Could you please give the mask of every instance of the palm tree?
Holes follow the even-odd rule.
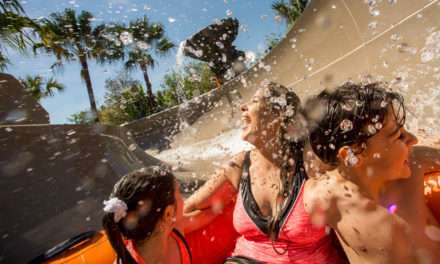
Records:
[[[56,81],[55,79],[51,78],[44,80],[42,76],[38,75],[36,76],[32,76],[28,75],[23,79],[20,80],[27,91],[37,100],[39,100],[43,98],[48,97],[54,96],[55,91],[60,92],[64,91],[64,85]]]
[[[289,28],[294,24],[294,23],[300,16],[309,2],[309,0],[288,0],[287,4],[284,0],[278,0],[274,2],[273,1],[272,8],[281,18],[285,20]]]
[[[88,61],[95,58],[99,63],[108,62],[112,62],[122,58],[123,56],[122,48],[114,42],[110,41],[105,37],[106,31],[105,25],[100,25],[93,28],[92,25],[93,16],[90,12],[82,11],[78,16],[74,9],[66,9],[61,13],[52,13],[49,19],[44,19],[41,23],[39,31],[41,42],[36,44],[34,48],[38,49],[42,48],[48,53],[55,55],[57,60],[51,67],[63,66],[63,61],[69,61],[78,60],[81,66],[81,78],[86,84],[91,110],[96,122],[99,122],[99,118],[95,99],[89,70]]]
[[[125,40],[126,47],[126,51],[128,55],[128,59],[125,63],[125,68],[130,71],[138,68],[142,71],[147,90],[147,99],[149,107],[153,111],[157,104],[156,103],[154,95],[152,91],[152,85],[148,73],[148,68],[152,68],[155,66],[156,62],[152,55],[152,52],[160,56],[164,56],[175,46],[165,35],[165,30],[162,24],[156,23],[151,23],[146,16],[143,17],[131,22],[127,29],[122,25],[115,27],[116,31],[119,31],[120,39]]]
[[[18,0],[0,0],[0,70],[5,70],[9,61],[6,55],[1,51],[5,51],[5,45],[19,51],[23,52],[27,49],[25,48],[32,43],[32,39],[30,35],[30,31],[25,28],[31,28],[35,29],[37,27],[36,23],[26,16],[24,11]]]

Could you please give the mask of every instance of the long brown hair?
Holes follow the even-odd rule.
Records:
[[[106,213],[102,219],[103,227],[111,244],[117,255],[116,264],[137,264],[125,247],[124,239],[128,239],[136,241],[144,240],[149,238],[155,229],[157,224],[161,219],[166,207],[175,203],[175,179],[172,173],[161,167],[153,166],[134,171],[124,176],[116,183],[112,192],[109,198],[117,198],[123,201],[127,206],[127,215],[134,215],[134,224],[129,224],[126,217],[115,223],[114,213]],[[139,210],[140,206],[144,205],[143,210]]]
[[[277,136],[281,147],[279,153],[274,153],[282,157],[282,161],[280,173],[280,182],[279,195],[275,212],[272,216],[269,225],[270,239],[275,240],[278,238],[282,209],[288,201],[288,197],[297,197],[302,183],[305,179],[305,175],[303,167],[303,158],[304,142],[305,138],[300,135],[289,135],[289,126],[300,127],[301,118],[297,118],[302,115],[301,102],[296,93],[279,84],[272,82],[263,85],[266,90],[265,96],[265,102],[269,107],[269,109],[281,119],[281,125]]]

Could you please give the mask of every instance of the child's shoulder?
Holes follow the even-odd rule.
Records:
[[[341,193],[339,192],[343,189],[343,185],[345,180],[341,178],[337,172],[327,172],[324,174],[322,174],[317,177],[310,178],[306,181],[305,188],[307,193],[313,194],[313,193],[320,197],[325,197],[329,198],[332,197],[336,197]]]
[[[335,208],[336,203],[341,197],[343,191],[344,181],[335,175],[327,173],[318,177],[311,178],[306,181],[304,189],[304,206],[309,214],[318,209],[323,210],[330,214]]]

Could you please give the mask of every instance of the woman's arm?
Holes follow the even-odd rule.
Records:
[[[219,170],[198,190],[185,201],[184,210],[184,217],[182,225],[185,232],[186,233],[200,228],[211,222],[215,217],[217,215],[222,213],[224,207],[225,207],[235,200],[237,193],[238,184],[241,176],[244,153],[240,153],[232,159],[229,163]]]

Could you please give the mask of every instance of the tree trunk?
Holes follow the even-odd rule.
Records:
[[[95,99],[92,84],[90,77],[88,66],[87,59],[85,55],[80,55],[79,58],[81,65],[82,69],[81,70],[81,76],[85,82],[86,84],[89,99],[91,110],[93,114],[94,118],[94,122],[99,122],[99,117]]]
[[[152,87],[148,74],[147,70],[147,66],[143,63],[140,63],[140,67],[143,73],[144,79],[146,84],[147,96],[148,104],[150,108],[151,112],[152,110],[153,112],[156,107],[156,104],[155,97],[152,91]]]

